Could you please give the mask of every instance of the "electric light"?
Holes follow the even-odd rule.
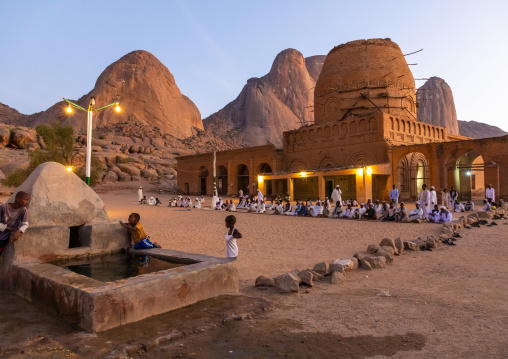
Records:
[[[263,177],[264,176],[260,175],[258,177],[258,183],[262,183],[263,181]]]
[[[307,174],[308,173],[303,171],[298,174],[302,177],[306,177]]]
[[[470,170],[469,172],[468,170],[466,173],[467,176],[470,176],[471,174]]]
[[[358,168],[357,171],[356,171],[359,176],[362,176],[363,174],[363,168]]]
[[[70,104],[69,105],[66,110],[68,114],[72,113],[72,108]]]
[[[67,169],[69,172],[72,172],[72,166],[68,166]]]
[[[121,111],[121,109],[118,103],[117,106],[115,108],[116,111],[119,112]]]
[[[372,168],[371,167],[367,167],[367,175],[371,175],[372,173]]]

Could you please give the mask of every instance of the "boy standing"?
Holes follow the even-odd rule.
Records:
[[[5,247],[9,241],[15,242],[18,239],[20,234],[25,232],[28,227],[28,215],[26,207],[30,200],[30,194],[20,191],[16,194],[14,203],[4,203],[0,205],[0,256],[1,256]]]

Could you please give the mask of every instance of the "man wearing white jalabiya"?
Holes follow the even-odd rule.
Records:
[[[434,186],[431,186],[430,191],[430,209],[434,208],[434,206],[438,204],[437,201],[437,194]]]
[[[138,202],[141,202],[143,199],[143,192],[142,187],[139,187],[138,192]]]
[[[148,205],[155,205],[156,202],[155,201],[154,197],[150,197],[150,199],[148,201]]]
[[[449,205],[449,192],[448,194],[446,187],[441,193],[442,197],[441,198],[441,205],[446,207],[447,209]]]
[[[391,200],[394,204],[395,207],[399,206],[398,205],[399,192],[395,185],[393,185],[393,189],[390,191],[389,196]]]
[[[417,201],[416,206],[416,208],[409,213],[409,220],[412,221],[413,221],[424,218],[423,217],[423,212],[421,208],[420,209],[420,205]]]
[[[333,204],[335,204],[339,201],[342,201],[341,196],[342,193],[339,187],[341,186],[337,185],[336,184],[336,188],[332,191],[331,197],[333,201]]]
[[[495,191],[491,184],[490,183],[486,189],[486,200],[490,199],[492,200],[490,201],[495,203]]]
[[[422,187],[422,191],[420,193],[418,204],[419,202],[421,208],[423,212],[423,219],[427,219],[428,217],[427,213],[428,213],[430,206],[430,192],[431,191],[427,190],[427,185],[423,183]]]
[[[257,189],[257,193],[258,201],[259,205],[264,199],[264,197],[262,193],[259,189]]]

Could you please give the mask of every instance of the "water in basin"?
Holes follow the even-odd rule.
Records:
[[[104,282],[110,282],[140,275],[147,274],[186,265],[190,263],[173,263],[168,260],[146,255],[141,256],[137,255],[121,254],[111,254],[98,257],[94,257],[86,259],[61,261],[53,263],[59,266],[70,270],[76,273]]]

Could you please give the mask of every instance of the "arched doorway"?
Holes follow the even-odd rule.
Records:
[[[201,166],[200,169],[200,194],[202,195],[206,195],[207,193],[207,178],[209,175],[208,168],[204,166]]]
[[[227,170],[225,166],[219,166],[218,169],[218,178],[217,186],[218,194],[221,195],[226,195],[228,190],[228,175]]]
[[[429,163],[427,158],[422,153],[416,152],[412,152],[403,157],[399,162],[397,169],[397,182],[399,189],[401,199],[406,199],[416,200],[423,184],[427,184],[430,188],[429,179]]]
[[[258,176],[273,172],[272,171],[271,166],[267,163],[262,163],[257,166],[256,171],[256,175]],[[273,189],[272,180],[267,180],[265,181],[264,182],[264,194],[267,198],[271,198],[274,193],[273,194]],[[258,182],[258,186],[259,188],[259,184]]]
[[[238,190],[242,190],[244,194],[248,194],[249,192],[249,171],[247,166],[243,164],[238,166],[237,174],[238,184]]]
[[[475,199],[484,198],[485,187],[484,178],[484,161],[482,156],[475,150],[469,150],[457,158],[453,175],[453,182],[457,191],[458,191],[460,200],[465,200],[470,198]]]

